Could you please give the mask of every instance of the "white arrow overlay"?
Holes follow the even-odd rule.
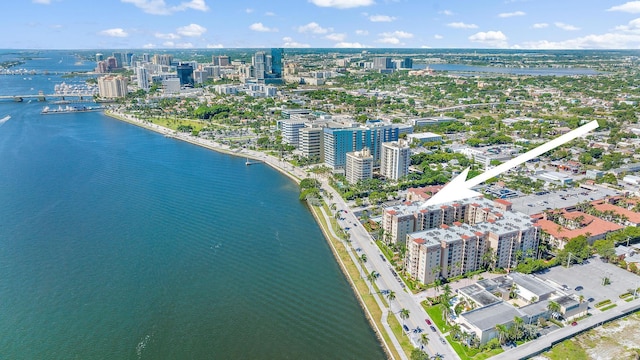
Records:
[[[471,179],[466,180],[469,168],[466,169],[432,197],[425,202],[424,206],[441,204],[442,203],[453,202],[464,199],[481,195],[481,194],[475,191],[471,190],[471,188],[532,159],[543,154],[574,139],[584,135],[598,127],[598,122],[594,120],[559,137],[489,170]]]

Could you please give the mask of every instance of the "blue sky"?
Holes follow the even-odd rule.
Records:
[[[536,49],[640,49],[640,1],[579,0],[263,0],[13,0],[2,4],[0,48],[56,49],[195,48],[279,47],[432,48],[511,48]]]

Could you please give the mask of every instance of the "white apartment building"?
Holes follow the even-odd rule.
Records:
[[[299,130],[299,143],[298,147],[304,157],[311,159],[317,159],[318,162],[324,162],[323,149],[323,129],[319,127],[306,127]]]
[[[383,214],[383,227],[388,235],[388,242],[399,241],[404,235],[407,248],[406,269],[413,278],[426,284],[434,281],[438,278],[449,278],[480,269],[484,263],[491,263],[498,268],[507,268],[515,266],[516,256],[520,251],[522,256],[531,256],[537,253],[539,241],[539,229],[529,216],[512,210],[505,200],[494,202],[481,198],[473,198],[463,202],[426,206],[416,203],[410,203],[387,208]]]
[[[409,165],[411,163],[409,143],[401,139],[397,141],[387,142],[382,143],[380,174],[388,179],[397,180],[408,174]]]
[[[98,85],[99,93],[100,97],[107,98],[114,98],[125,97],[128,92],[128,83],[127,79],[121,76],[113,76],[109,75],[98,78]]]
[[[346,176],[347,180],[350,184],[354,184],[361,180],[370,179],[372,178],[373,170],[373,156],[368,148],[364,148],[360,151],[350,152],[346,154]]]

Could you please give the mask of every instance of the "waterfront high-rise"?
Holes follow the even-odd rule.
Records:
[[[369,149],[374,161],[374,167],[378,167],[380,163],[381,151],[381,144],[384,142],[394,141],[398,140],[398,128],[378,121],[367,122],[365,127],[349,128],[324,128],[324,155],[325,163],[335,171],[341,172],[344,171],[346,160],[346,153],[361,150],[365,147]]]
[[[148,72],[146,68],[142,67],[137,67],[136,69],[137,83],[139,88],[143,90],[148,91],[149,89],[149,81]]]
[[[350,152],[346,154],[346,160],[345,175],[348,183],[354,184],[362,180],[371,179],[373,174],[373,157],[368,149],[366,147],[359,151]]]
[[[384,176],[386,179],[397,180],[408,174],[408,169],[411,162],[409,144],[405,140],[399,139],[398,141],[388,142],[382,142],[382,149],[380,167],[380,175]]]
[[[98,78],[98,85],[99,93],[100,97],[105,98],[118,98],[126,96],[128,92],[128,82],[126,77],[120,76],[114,76],[109,75]]]

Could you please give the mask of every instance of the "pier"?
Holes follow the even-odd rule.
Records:
[[[93,100],[94,94],[90,93],[68,94],[48,94],[40,93],[38,94],[16,95],[0,95],[0,100],[11,100],[15,102],[22,102],[26,99],[35,99],[43,102],[49,99],[63,100],[67,100],[72,98],[81,101],[89,101]]]

